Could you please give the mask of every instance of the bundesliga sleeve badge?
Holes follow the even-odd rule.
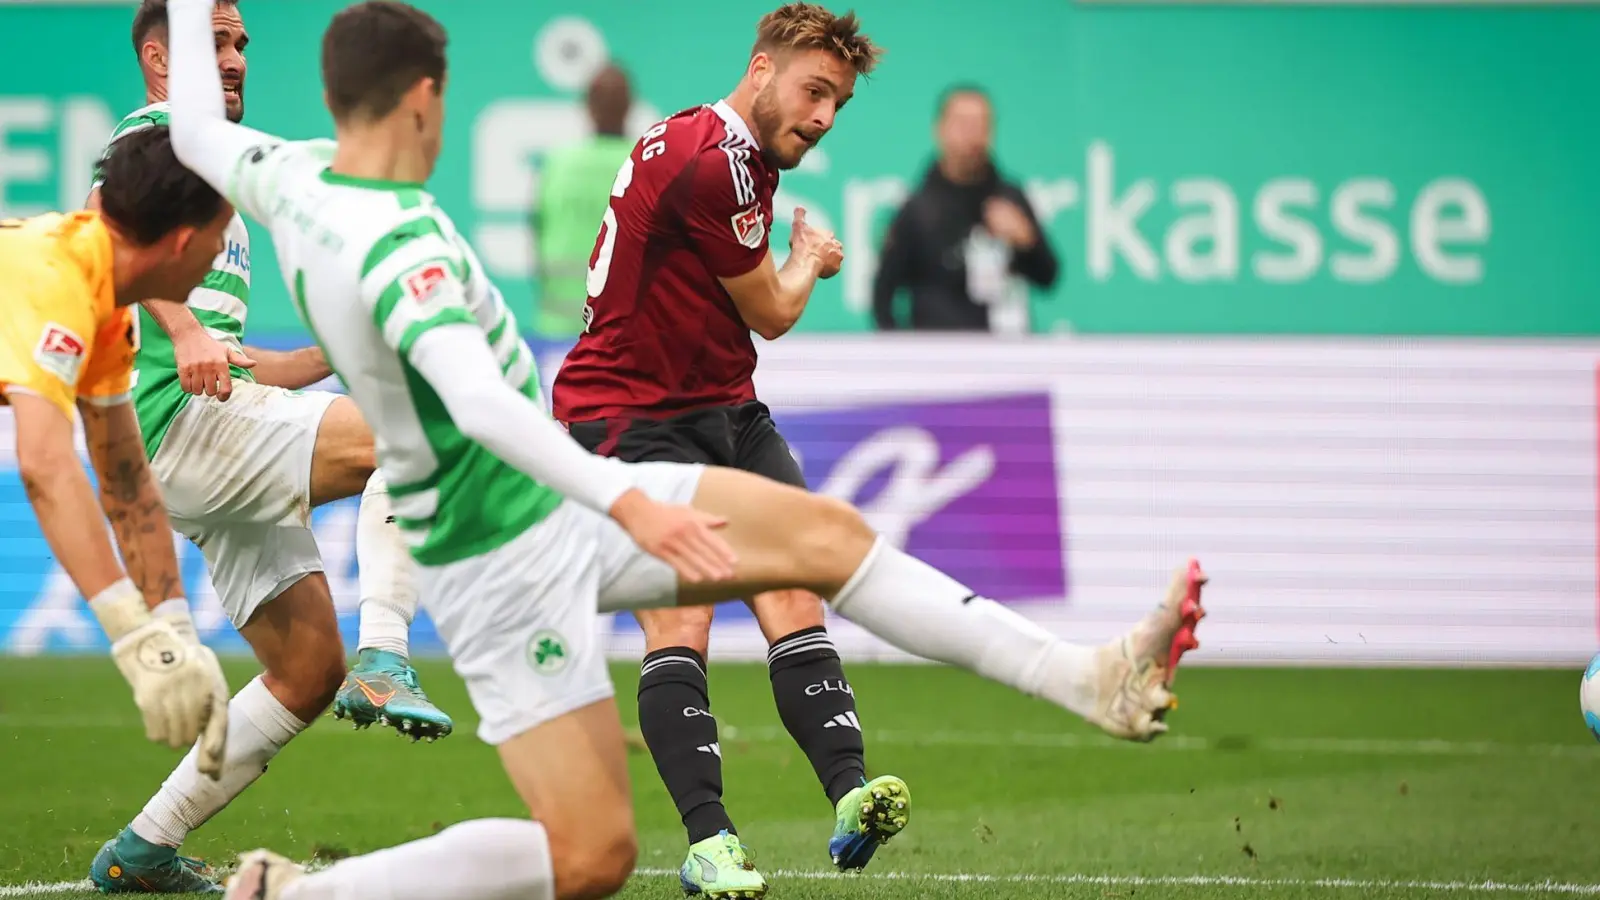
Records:
[[[734,215],[731,220],[733,231],[738,243],[752,250],[761,249],[766,238],[766,225],[759,205],[755,205]]]
[[[34,352],[34,360],[39,367],[69,385],[76,385],[87,350],[84,340],[65,326],[52,322],[46,325]]]

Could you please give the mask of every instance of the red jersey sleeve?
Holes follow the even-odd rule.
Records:
[[[690,242],[710,272],[718,278],[731,278],[746,274],[761,264],[768,251],[768,222],[756,192],[755,182],[746,164],[738,155],[744,151],[737,148],[731,150],[718,146],[701,152],[695,161],[691,194],[685,219]]]

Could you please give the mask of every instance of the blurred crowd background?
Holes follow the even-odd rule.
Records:
[[[1582,3],[1248,3],[860,0],[852,5],[887,55],[818,148],[782,180],[773,245],[781,255],[794,208],[842,238],[845,270],[820,286],[795,334],[765,345],[758,385],[802,456],[813,487],[857,499],[902,543],[1042,620],[1086,630],[1125,619],[1188,553],[1204,558],[1219,599],[1210,660],[1515,662],[1587,659],[1597,640],[1596,362],[1600,327],[1600,52],[1600,7]],[[583,276],[612,175],[636,136],[670,112],[723,97],[743,71],[762,3],[707,0],[687,6],[622,0],[416,0],[451,31],[446,148],[431,189],[472,241],[542,353],[547,381],[582,322]],[[128,35],[131,3],[0,0],[0,215],[78,206],[110,127],[144,100]],[[246,124],[290,138],[330,134],[318,87],[318,39],[339,0],[244,0],[249,33]],[[0,545],[0,645],[21,652],[87,645],[18,505]],[[305,341],[263,231],[254,226],[250,341],[266,347]],[[323,512],[330,557],[348,540],[345,508]],[[994,524],[1040,496],[1024,541]],[[0,464],[0,509],[22,501],[10,469]]]

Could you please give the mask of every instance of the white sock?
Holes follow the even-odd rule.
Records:
[[[285,888],[280,900],[513,900],[552,900],[555,896],[553,869],[547,834],[540,823],[525,819],[479,819],[454,825],[433,836],[340,861],[328,869],[304,877]]]
[[[1082,716],[1093,712],[1095,697],[1095,648],[1070,644],[1004,606],[982,597],[943,573],[887,544],[881,536],[854,575],[830,602],[836,612],[898,648],[926,658],[955,665],[1033,696],[1042,696]]]
[[[179,847],[190,831],[201,826],[234,799],[265,771],[267,764],[288,742],[308,726],[291,713],[273,696],[259,676],[243,687],[232,699],[228,708],[227,748],[221,778],[215,781],[199,773],[194,748],[188,753],[130,825],[138,836],[157,845]]]
[[[418,603],[413,561],[397,527],[389,520],[391,513],[387,486],[380,473],[373,472],[361,497],[356,530],[356,548],[360,594],[360,615],[358,649],[378,649],[409,657],[409,631]]]

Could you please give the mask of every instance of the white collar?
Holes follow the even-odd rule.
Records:
[[[723,120],[729,131],[753,147],[759,147],[759,143],[754,138],[750,132],[748,126],[741,116],[731,108],[725,100],[720,100],[711,105],[711,109]]]

